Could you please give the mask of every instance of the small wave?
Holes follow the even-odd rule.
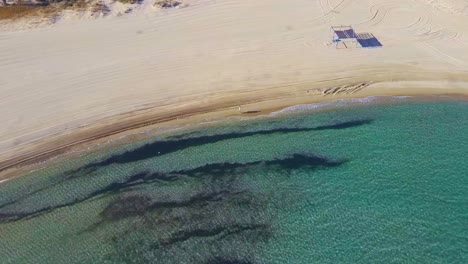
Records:
[[[368,96],[370,97],[359,98],[343,99],[339,99],[331,101],[317,103],[307,104],[303,104],[287,107],[283,109],[270,113],[269,116],[274,116],[288,113],[297,112],[303,112],[316,110],[321,109],[333,109],[346,107],[358,105],[368,105],[384,101],[399,101],[407,99],[413,96]]]

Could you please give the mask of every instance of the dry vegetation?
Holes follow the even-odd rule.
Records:
[[[15,5],[10,6],[6,6],[0,7],[0,20],[12,20],[25,17],[41,16],[54,14],[59,10],[55,7],[49,6],[31,6]]]
[[[77,10],[84,9],[92,5],[90,4],[96,2],[88,0],[66,0],[62,1],[52,0],[50,1],[46,1],[41,5],[27,5],[19,4],[3,6],[0,6],[0,20],[13,20],[21,18],[32,17],[50,17],[57,14],[65,9],[73,9]],[[95,4],[94,8],[98,11],[105,8],[98,5],[100,4]]]
[[[19,2],[19,4],[3,6],[0,6],[0,20],[12,20],[27,17],[45,17],[56,14],[65,9],[73,9],[78,10],[90,7],[96,12],[100,12],[105,13],[109,11],[107,7],[99,2],[91,0],[44,0],[41,5],[24,5]],[[172,0],[157,0],[154,5],[163,8],[169,8],[176,7],[182,4],[182,1]],[[115,0],[122,3],[129,4],[141,4],[144,0]]]
[[[181,4],[181,2],[174,0],[159,0],[155,2],[155,6],[157,6],[163,8],[168,8],[175,7]]]
[[[126,4],[134,4],[138,2],[141,2],[141,0],[116,0],[116,1]]]

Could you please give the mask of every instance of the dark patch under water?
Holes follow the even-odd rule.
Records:
[[[347,161],[343,160],[336,160],[316,155],[308,154],[292,154],[292,155],[271,160],[257,161],[242,163],[220,163],[208,164],[192,169],[173,171],[165,173],[159,172],[143,172],[132,175],[122,181],[112,183],[100,189],[94,191],[83,197],[61,202],[53,205],[37,208],[33,210],[27,211],[21,209],[9,209],[10,206],[14,208],[15,202],[12,202],[7,205],[0,208],[0,223],[20,220],[41,215],[63,207],[70,206],[87,200],[100,195],[120,192],[126,189],[144,184],[149,184],[155,182],[161,182],[174,181],[188,177],[209,177],[215,180],[227,175],[237,174],[241,174],[255,166],[278,166],[283,169],[298,169],[302,168],[315,169],[340,166]],[[21,197],[17,202],[24,200],[27,197]]]
[[[254,248],[268,241],[273,235],[272,223],[273,219],[266,211],[270,201],[270,193],[250,188],[245,182],[242,174],[229,172],[223,176],[211,177],[197,177],[193,179],[198,182],[197,187],[185,189],[162,189],[155,191],[151,188],[147,189],[133,189],[127,192],[118,192],[116,199],[110,202],[106,208],[101,212],[101,221],[86,231],[93,232],[105,226],[125,221],[126,230],[108,240],[115,250],[107,256],[107,260],[114,262],[149,263],[216,263],[214,259],[223,260],[230,260],[226,263],[255,263]],[[240,245],[233,248],[233,244]]]
[[[166,141],[161,141],[150,143],[136,149],[119,154],[114,155],[103,161],[91,163],[81,168],[66,172],[52,183],[44,187],[38,189],[32,190],[23,197],[13,201],[0,201],[0,209],[18,202],[27,197],[37,193],[49,190],[71,179],[87,176],[94,172],[101,167],[117,163],[124,163],[136,161],[149,158],[160,155],[166,154],[187,148],[216,142],[230,139],[246,137],[258,135],[265,135],[279,133],[287,133],[304,132],[317,130],[336,129],[343,129],[372,123],[374,119],[358,119],[349,121],[339,122],[327,125],[310,128],[280,128],[268,130],[264,130],[238,133],[230,133],[208,136],[204,136],[184,138],[183,137],[196,135],[196,132],[175,136],[171,139]],[[162,179],[169,174],[162,174],[160,179],[165,181],[169,179]],[[2,218],[0,212],[0,223],[5,217]],[[158,178],[153,173],[152,178]],[[108,189],[112,189],[115,187],[109,186]]]
[[[154,158],[128,164],[105,166],[85,166],[75,171],[69,170],[60,175],[51,170],[38,173],[46,177],[27,178],[1,186],[0,217],[0,255],[9,263],[72,263],[188,263],[192,264],[323,263],[358,263],[367,262],[390,263],[466,263],[465,245],[466,185],[466,149],[459,142],[467,142],[466,104],[452,108],[445,104],[424,104],[363,108],[318,116],[306,114],[279,121],[268,120],[257,123],[241,124],[231,128],[239,132],[281,127],[316,126],[307,129],[326,132],[307,132],[279,135],[266,134],[247,140],[229,140],[201,148],[188,149],[160,159],[156,148],[151,149]],[[192,138],[206,137],[230,128],[223,127],[166,138],[172,144]],[[373,121],[352,120],[364,116],[379,116],[379,122],[354,129],[355,125],[362,125]],[[320,149],[334,155],[326,157],[315,151]],[[168,152],[177,149],[168,143]],[[183,143],[182,148],[190,148],[189,143]],[[351,121],[335,122],[344,118]]]
[[[97,232],[107,226],[125,223],[125,228],[107,239],[114,249],[104,259],[111,262],[140,263],[257,263],[255,250],[274,236],[273,217],[266,212],[272,193],[250,189],[244,182],[245,176],[253,169],[288,171],[302,169],[311,170],[337,167],[347,162],[309,153],[296,153],[269,160],[260,160],[241,163],[236,162],[213,163],[193,168],[166,172],[154,172],[144,168],[139,172],[106,185],[87,194],[26,210],[21,205],[27,199],[31,200],[33,196],[53,191],[67,192],[67,188],[71,188],[69,184],[60,191],[61,185],[70,180],[89,175],[101,167],[116,163],[125,163],[141,160],[191,147],[237,138],[278,133],[290,133],[332,129],[341,129],[368,124],[373,121],[369,119],[362,119],[309,128],[281,128],[269,130],[175,139],[151,143],[131,151],[113,156],[103,161],[89,164],[79,169],[64,173],[63,178],[56,179],[51,184],[32,191],[19,199],[7,202],[0,206],[0,223],[10,222],[39,216],[61,208],[74,205],[98,197],[107,197],[112,199],[99,215],[100,219],[82,232]],[[163,185],[183,183],[187,181],[199,187],[189,188],[158,188]]]
[[[114,155],[100,162],[92,163],[84,167],[83,169],[88,169],[102,166],[106,166],[115,163],[128,163],[150,158],[156,156],[163,155],[188,148],[217,142],[225,140],[248,137],[258,135],[265,135],[281,133],[292,133],[314,131],[330,129],[342,129],[365,125],[373,122],[373,119],[360,119],[356,120],[347,121],[309,128],[278,128],[269,130],[265,130],[246,132],[235,132],[215,135],[183,138],[174,139],[170,140],[153,142],[132,150],[119,154]]]
[[[319,127],[314,128],[314,130],[319,130],[338,129],[342,129],[354,127],[372,123],[374,121],[371,119],[358,119],[360,120],[355,120],[343,122],[336,123],[322,126],[317,126]]]
[[[315,169],[341,166],[346,161],[332,159],[316,155],[306,154],[293,154],[280,158],[242,163],[220,163],[208,164],[191,169],[173,171],[165,173],[144,171],[130,176],[122,181],[112,183],[84,197],[29,211],[0,209],[0,222],[16,221],[41,215],[62,207],[70,206],[101,195],[115,197],[100,213],[100,219],[83,232],[96,232],[106,226],[126,221],[125,230],[109,238],[109,242],[115,250],[106,256],[107,261],[115,262],[138,263],[159,263],[217,263],[226,259],[230,263],[255,263],[255,247],[265,243],[274,235],[272,217],[266,211],[272,193],[251,189],[248,184],[244,184],[245,176],[254,168],[260,166],[264,169],[278,170]],[[199,186],[186,189],[182,188],[157,188],[162,183],[171,183],[191,179],[193,186]],[[236,243],[238,247],[231,247]]]
[[[27,197],[42,192],[47,191],[71,179],[87,176],[94,172],[101,167],[117,163],[126,163],[145,159],[160,155],[166,154],[187,148],[221,141],[231,139],[260,135],[265,135],[279,133],[287,133],[304,132],[317,130],[336,129],[343,129],[372,123],[374,119],[359,119],[355,120],[341,122],[310,128],[278,128],[269,130],[265,130],[237,133],[230,133],[215,135],[183,138],[187,136],[194,136],[196,132],[175,136],[169,140],[150,143],[136,149],[119,154],[114,155],[103,161],[91,163],[81,168],[66,172],[52,183],[44,187],[37,189],[31,191],[21,198],[11,201],[0,201],[0,210],[3,208],[18,202]],[[166,176],[176,178],[176,176],[168,174],[161,174],[160,180],[165,181],[169,180]],[[108,186],[107,190],[118,189],[119,182],[112,186]],[[158,175],[152,174],[151,178],[156,179]],[[4,219],[0,214],[0,222]],[[102,193],[102,190],[95,193],[97,194]],[[137,177],[143,177],[140,173]]]
[[[213,259],[209,259],[206,263],[207,264],[254,264],[251,261],[243,259],[233,259],[218,257],[214,257]]]

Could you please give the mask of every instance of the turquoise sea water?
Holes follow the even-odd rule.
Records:
[[[71,160],[0,185],[0,263],[468,263],[468,103],[463,101],[401,101],[391,103],[343,107],[325,111],[304,111],[154,137],[146,141]]]

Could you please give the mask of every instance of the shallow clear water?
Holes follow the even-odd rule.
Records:
[[[381,105],[353,106],[322,112],[304,112],[235,123],[159,137],[70,161],[0,185],[0,263],[468,263],[468,103],[460,101],[402,102]]]

